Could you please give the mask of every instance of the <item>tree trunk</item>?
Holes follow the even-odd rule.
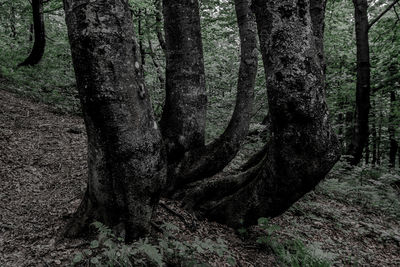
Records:
[[[347,111],[345,115],[345,135],[344,137],[345,143],[344,147],[348,150],[348,149],[350,146],[352,138],[354,126],[354,112],[350,111]]]
[[[324,53],[324,46],[323,42],[325,23],[324,25],[325,16],[325,12],[326,8],[327,0],[310,0],[310,13],[312,24],[312,28],[315,38],[315,40],[316,48],[318,52],[318,56],[322,66],[324,73],[326,72],[326,67]]]
[[[383,122],[382,124],[383,118],[382,106],[381,108],[380,106],[379,115],[378,131],[377,142],[377,164],[380,165],[381,165],[381,161],[382,151],[381,147],[382,141],[382,130]]]
[[[205,138],[206,107],[207,99],[205,85],[205,78],[200,24],[199,7],[197,0],[164,0],[163,5],[165,34],[167,55],[166,56],[166,98],[161,121],[161,129],[166,146],[169,164],[179,161],[186,151],[204,146]]]
[[[138,30],[139,48],[141,59],[141,64],[143,68],[146,63],[145,61],[146,56],[146,52],[144,46],[144,36],[142,24],[143,17],[142,12],[143,11],[139,9],[137,17],[138,21]],[[145,11],[144,17],[146,16],[146,12]],[[142,73],[143,75],[145,74],[143,73]]]
[[[10,28],[11,32],[10,36],[14,39],[16,39],[16,34],[17,36],[16,29],[16,12],[14,4],[11,1],[10,16],[10,20],[9,18],[10,24]]]
[[[162,5],[162,0],[155,0],[154,2],[155,8],[156,30],[157,36],[159,43],[159,44],[162,49],[165,54],[166,52],[166,45],[164,37],[162,31],[162,24],[163,26],[162,19],[163,10]]]
[[[368,137],[365,147],[365,164],[367,165],[369,164],[370,156],[370,146],[369,141],[370,143],[369,139],[371,138]]]
[[[188,151],[179,163],[174,166],[172,171],[169,176],[169,184],[168,191],[173,192],[178,188],[197,180],[214,175],[223,169],[235,156],[248,133],[253,108],[254,90],[258,62],[257,39],[256,27],[254,14],[250,11],[250,0],[235,0],[235,6],[241,43],[241,60],[239,70],[237,88],[236,103],[234,111],[228,126],[222,135],[209,145]]]
[[[376,109],[375,99],[373,97],[372,102],[372,111],[373,109],[372,118],[373,118],[372,125],[372,147],[372,160],[371,164],[375,167],[377,162],[377,138],[376,121],[377,121],[376,114],[377,110]]]
[[[235,177],[226,177],[214,181],[207,180],[192,187],[186,194],[184,201],[186,207],[198,210],[211,219],[236,227],[255,223],[259,217],[279,215],[306,193],[313,189],[339,159],[340,148],[336,137],[328,121],[328,111],[325,98],[323,66],[317,52],[312,29],[309,0],[254,0],[253,7],[256,17],[267,83],[269,110],[271,117],[271,140],[267,145],[266,154],[258,164],[247,171]],[[203,190],[204,186],[208,182],[207,190]]]
[[[44,53],[46,41],[45,36],[44,18],[43,11],[43,0],[32,0],[32,12],[33,16],[34,34],[35,39],[34,42],[33,47],[30,54],[23,62],[18,65],[18,67],[25,66],[32,66],[38,64],[42,58]]]
[[[396,115],[395,112],[396,96],[394,91],[393,89],[390,93],[390,111],[388,125],[388,130],[390,147],[389,152],[389,168],[395,168],[396,162],[396,156],[398,148],[398,144],[396,140],[395,131],[396,133],[395,124]]]
[[[67,237],[82,234],[90,223],[96,220],[111,226],[123,226],[126,232],[126,240],[129,241],[147,232],[154,209],[158,202],[160,192],[166,173],[161,135],[153,116],[150,100],[141,72],[139,49],[136,43],[130,9],[127,0],[113,0],[83,1],[63,0],[76,78],[86,127],[88,142],[88,186],[84,199],[66,230]]]
[[[367,0],[353,0],[355,11],[355,26],[356,34],[357,56],[357,74],[356,97],[356,115],[353,133],[352,141],[348,149],[348,154],[352,156],[350,163],[353,165],[357,165],[360,161],[362,157],[362,153],[368,139],[369,133],[369,126],[368,121],[370,106],[370,67],[369,46],[368,31],[369,27],[368,22],[368,4]]]

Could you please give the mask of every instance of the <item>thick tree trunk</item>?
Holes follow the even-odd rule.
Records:
[[[18,67],[25,66],[32,66],[38,64],[42,58],[44,53],[46,41],[45,36],[44,18],[43,13],[43,0],[32,0],[32,12],[33,16],[34,34],[34,38],[35,38],[33,47],[30,54],[23,62],[18,65]]]
[[[189,150],[204,146],[205,138],[205,130],[207,98],[206,93],[202,43],[198,0],[163,0],[164,23],[167,55],[166,56],[166,98],[161,121],[161,128],[167,150],[169,164],[177,162],[181,159],[185,152]]]
[[[349,161],[353,165],[357,165],[360,161],[362,157],[362,153],[368,139],[369,133],[369,126],[368,121],[370,106],[370,65],[369,46],[368,31],[369,27],[368,22],[368,4],[367,0],[353,0],[355,11],[355,23],[357,52],[357,75],[356,98],[356,117],[353,132],[352,141],[348,149],[348,154],[354,157]]]
[[[64,0],[64,5],[73,61],[86,128],[88,140],[88,187],[84,198],[71,223],[67,226],[66,236],[80,235],[92,221],[97,220],[111,226],[125,226],[127,242],[146,233],[166,175],[166,166],[162,149],[161,134],[153,117],[149,95],[141,75],[140,54],[135,38],[131,15],[127,0],[114,0],[82,1]]]
[[[177,187],[181,187],[189,183],[203,178],[212,176],[222,170],[235,156],[239,150],[241,143],[247,136],[251,118],[253,106],[255,80],[257,72],[258,59],[257,42],[257,34],[254,14],[250,11],[250,0],[235,0],[235,6],[238,24],[241,43],[241,60],[239,70],[237,88],[236,103],[234,111],[228,126],[222,135],[209,145],[188,151],[179,163],[172,167],[173,170],[170,175],[169,191],[173,192]]]
[[[390,147],[389,152],[389,167],[391,168],[395,168],[396,162],[396,156],[398,148],[398,144],[396,138],[395,120],[396,118],[395,110],[396,98],[395,92],[393,89],[390,93],[390,111],[388,125],[388,130]]]
[[[267,82],[268,101],[271,118],[272,138],[268,144],[265,156],[258,164],[236,178],[225,177],[206,187],[208,191],[201,188],[207,181],[201,183],[187,192],[184,201],[188,208],[201,210],[203,214],[212,219],[235,227],[252,224],[261,216],[276,216],[283,212],[306,193],[313,189],[339,159],[340,148],[336,137],[328,122],[328,111],[325,100],[323,67],[317,53],[311,23],[309,1],[299,0],[254,0],[253,5],[256,17]],[[226,194],[221,195],[217,190],[223,187],[228,183]]]

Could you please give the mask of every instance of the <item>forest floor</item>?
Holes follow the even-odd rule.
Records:
[[[77,252],[89,246],[90,241],[83,239],[66,239],[62,237],[62,230],[68,218],[78,206],[86,185],[86,142],[83,121],[80,117],[55,113],[50,106],[38,103],[20,97],[0,89],[0,266],[68,266]],[[308,252],[299,256],[309,255],[324,258],[337,266],[400,266],[400,224],[398,217],[386,216],[384,212],[373,211],[358,204],[364,202],[350,202],[343,198],[338,198],[324,190],[318,190],[309,194],[286,213],[272,220],[266,230],[255,227],[244,229],[239,234],[234,230],[212,222],[198,221],[180,208],[177,202],[163,200],[155,219],[156,225],[165,222],[173,223],[181,229],[178,238],[189,240],[196,237],[214,239],[221,238],[226,240],[230,251],[235,258],[238,266],[276,266],[282,263],[282,259],[285,255],[276,255],[271,248],[273,242],[283,243],[299,239],[303,241]],[[217,257],[206,260],[214,266],[227,266]],[[269,238],[263,245],[256,242],[257,238],[265,234]],[[195,230],[187,223],[196,225]],[[351,199],[353,193],[346,196]]]

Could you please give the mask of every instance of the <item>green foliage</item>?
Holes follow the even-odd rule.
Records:
[[[77,266],[84,266],[88,265],[93,266],[156,266],[207,266],[206,264],[199,261],[200,258],[211,254],[215,254],[219,257],[225,257],[228,264],[231,266],[235,266],[235,260],[229,252],[225,240],[219,239],[215,242],[208,239],[204,240],[197,238],[193,241],[180,241],[176,239],[176,234],[180,231],[174,224],[165,224],[161,227],[163,231],[162,237],[152,242],[147,238],[138,240],[132,244],[127,245],[123,242],[123,238],[116,236],[111,229],[99,222],[92,223],[98,231],[98,238],[90,243],[90,247],[75,255],[72,261],[72,265]]]
[[[297,239],[284,242],[280,242],[273,234],[280,229],[279,226],[271,224],[270,223],[268,218],[258,218],[258,226],[265,231],[265,235],[258,237],[256,241],[260,245],[268,247],[278,258],[281,264],[285,266],[291,266],[295,267],[306,266],[311,266],[320,267],[331,266],[330,262],[322,258],[324,255],[321,253],[318,255],[310,251],[301,240]]]
[[[19,63],[20,63],[28,56],[33,45],[33,36],[30,30],[32,20],[31,7],[29,1],[15,0],[17,1],[7,1],[6,4],[0,6],[0,13],[7,14],[8,19],[0,15],[0,75],[10,81],[11,86],[2,89],[8,89],[35,99],[52,105],[60,111],[73,112],[79,112],[79,103],[76,90],[75,80],[64,18],[64,14],[62,10],[62,1],[51,1],[44,5],[44,11],[46,38],[46,44],[45,53],[42,60],[37,66],[16,68]]]
[[[361,206],[365,211],[381,214],[396,219],[400,219],[400,206],[399,189],[395,186],[400,183],[400,175],[393,174],[384,169],[372,168],[370,166],[354,167],[350,167],[346,160],[341,160],[334,168],[327,179],[320,184],[317,188],[317,193],[321,193],[350,205]]]

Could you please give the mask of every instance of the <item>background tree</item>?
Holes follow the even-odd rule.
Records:
[[[43,0],[32,0],[31,4],[32,6],[33,23],[34,41],[33,47],[29,56],[22,62],[18,65],[19,67],[28,65],[32,66],[38,64],[42,58],[44,53],[46,42],[43,9]]]

